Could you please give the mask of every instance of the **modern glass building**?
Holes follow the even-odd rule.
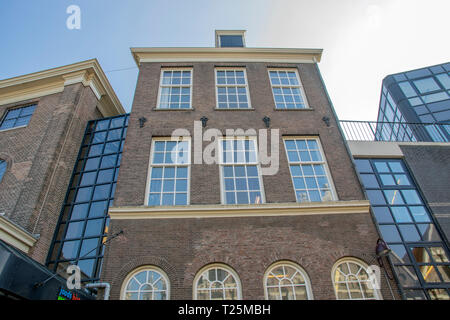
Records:
[[[384,141],[450,141],[450,63],[427,67],[420,69],[389,75],[383,79],[376,133],[376,139]]]
[[[406,162],[401,159],[389,159],[373,158],[371,159],[355,159],[356,166],[367,192],[378,227],[383,238],[387,243],[392,252],[389,256],[401,291],[405,299],[450,299],[450,264],[448,247],[443,234],[420,190],[417,186],[414,178],[407,168]]]
[[[84,138],[72,176],[65,200],[47,260],[47,266],[54,272],[67,268],[68,265],[75,264],[79,266],[81,271],[82,281],[94,281],[99,279],[104,248],[103,244],[108,232],[109,219],[107,215],[108,209],[112,204],[122,155],[123,146],[128,125],[128,114],[107,118],[90,121],[87,126]]]

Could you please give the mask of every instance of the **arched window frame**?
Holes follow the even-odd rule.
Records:
[[[8,169],[8,164],[7,160],[0,158],[0,183],[2,182],[4,175]]]
[[[374,298],[365,298],[362,290],[363,299],[352,299],[349,294],[350,299],[338,299],[338,293],[336,289],[335,277],[335,273],[338,267],[344,263],[351,263],[355,264],[359,266],[369,275],[368,269],[369,267],[365,262],[359,259],[354,258],[350,257],[344,257],[346,258],[339,259],[334,265],[332,269],[331,276],[333,285],[333,289],[337,300],[381,300],[382,298],[380,290],[374,287]],[[358,282],[361,289],[361,282],[369,281],[371,280],[360,280],[358,277]],[[358,276],[362,269],[359,269],[356,275],[349,273],[347,277],[351,275]],[[348,291],[348,286],[347,289]],[[350,272],[350,268],[349,269]]]
[[[274,269],[279,267],[281,266],[285,266],[293,268],[298,272],[301,274],[305,281],[304,287],[305,286],[306,287],[306,291],[308,300],[314,300],[313,296],[311,283],[308,275],[306,271],[299,265],[293,262],[284,260],[285,261],[279,261],[272,264],[268,267],[264,275],[263,280],[264,291],[265,299],[267,300],[269,299],[268,292],[267,280],[270,274]]]
[[[166,283],[166,300],[170,300],[170,283],[169,278],[165,272],[160,268],[152,265],[145,265],[147,266],[142,266],[136,269],[135,269],[127,275],[122,284],[120,299],[122,300],[126,300],[126,295],[128,291],[127,288],[130,282],[135,276],[144,271],[150,271],[157,272]]]
[[[234,279],[236,283],[237,291],[237,300],[242,300],[242,288],[240,279],[236,271],[228,265],[220,263],[215,263],[213,264],[209,264],[200,269],[197,273],[194,279],[193,288],[193,298],[194,300],[198,300],[198,283],[200,279],[200,278],[205,272],[210,270],[213,269],[222,269],[229,273]]]

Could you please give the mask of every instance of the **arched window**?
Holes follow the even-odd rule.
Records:
[[[265,297],[269,300],[308,300],[313,299],[310,282],[306,272],[299,266],[291,262],[284,261],[273,264],[269,267],[264,276]]]
[[[7,166],[7,162],[3,160],[0,159],[0,183],[2,179],[5,172],[6,172]]]
[[[158,268],[146,266],[148,267],[142,267],[136,270],[127,277],[124,282],[125,285],[122,290],[122,300],[169,300],[169,283],[168,278],[163,271]]]
[[[376,300],[380,299],[380,294],[369,277],[366,264],[358,259],[346,258],[338,261],[335,265],[332,271],[332,279],[337,300]]]
[[[194,300],[236,300],[241,299],[241,287],[239,279],[235,271],[227,266],[220,264],[216,264],[212,265],[209,265],[200,270],[197,274],[194,280]]]

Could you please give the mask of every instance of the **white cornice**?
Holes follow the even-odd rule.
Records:
[[[125,113],[125,111],[98,62],[95,58],[86,61],[33,73],[3,80],[0,80],[0,105],[6,104],[39,97],[63,91],[65,86],[72,84],[81,82],[85,86],[89,86],[99,101],[106,95],[111,102],[111,107],[107,110],[102,110],[107,113],[102,116],[111,116]]]
[[[0,216],[0,239],[26,253],[33,247],[37,240],[29,233],[4,217]]]
[[[275,48],[209,48],[131,48],[132,55],[138,66],[143,62],[261,62],[284,63],[313,63],[320,62],[323,49],[303,49],[289,48],[285,49]]]
[[[362,200],[360,201],[342,201],[311,203],[288,203],[270,204],[248,205],[197,205],[179,206],[161,207],[139,206],[109,207],[109,214],[111,219],[155,219],[178,218],[213,218],[236,217],[286,216],[315,215],[344,214],[358,214],[369,213],[370,201]]]

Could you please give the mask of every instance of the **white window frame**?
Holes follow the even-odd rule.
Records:
[[[170,287],[170,282],[169,278],[165,272],[160,268],[152,265],[145,265],[147,266],[142,266],[134,270],[127,275],[122,284],[120,298],[122,300],[126,300],[127,288],[130,281],[138,274],[143,271],[153,271],[159,273],[164,280],[165,280],[167,289],[166,292],[166,300],[170,300],[170,294],[171,292]]]
[[[220,263],[212,263],[214,264],[209,264],[205,266],[199,270],[194,278],[193,289],[193,298],[194,300],[198,300],[198,283],[200,278],[205,272],[210,270],[211,269],[222,269],[229,273],[234,279],[236,283],[237,295],[237,299],[235,300],[242,300],[242,287],[240,279],[237,273],[237,272],[227,265]]]
[[[215,30],[215,43],[216,47],[221,48],[221,36],[224,35],[228,35],[235,36],[237,35],[242,37],[243,47],[244,49],[246,46],[245,35],[246,31],[244,30]],[[242,48],[240,47],[223,47],[226,48]]]
[[[338,297],[338,293],[336,289],[335,277],[335,273],[340,265],[344,263],[353,263],[363,268],[366,273],[369,274],[367,270],[368,269],[368,265],[364,262],[360,260],[355,258],[347,257],[348,258],[343,258],[338,260],[334,265],[332,269],[331,276],[332,277],[333,289],[335,294],[336,300],[378,300],[382,300],[382,296],[380,290],[376,288],[373,289],[374,293],[374,299],[373,298],[365,299],[366,298],[360,299],[351,299],[351,295],[348,291],[350,299],[339,299]],[[363,280],[359,281],[359,277],[358,279],[358,283],[363,282],[365,281]],[[361,291],[362,295],[364,296],[363,292]]]
[[[268,267],[265,273],[263,278],[263,282],[265,297],[266,300],[269,300],[267,281],[268,278],[273,269],[277,268],[281,266],[287,266],[296,269],[296,271],[300,273],[304,279],[305,281],[305,286],[307,294],[307,300],[314,300],[313,296],[311,284],[309,277],[305,270],[300,266],[297,264],[290,261],[279,261],[275,263],[274,263]],[[296,285],[299,286],[304,286],[302,285]],[[271,287],[275,287],[273,286],[268,286]]]
[[[236,136],[234,137],[222,137],[218,139],[219,143],[219,167],[221,190],[221,204],[226,205],[249,205],[247,204],[237,204],[239,203],[231,204],[227,204],[226,201],[225,178],[223,172],[223,166],[242,166],[251,165],[257,167],[259,186],[260,185],[261,200],[260,205],[266,202],[265,198],[265,194],[264,187],[259,159],[258,150],[258,146],[256,137],[250,136]],[[225,163],[223,160],[223,140],[251,140],[254,142],[256,154],[256,162],[247,162]]]
[[[339,201],[337,194],[332,177],[323,148],[321,144],[320,138],[316,136],[283,136],[283,144],[288,164],[289,174],[290,172],[292,186],[293,188],[294,194],[298,203],[303,203],[305,202],[299,202],[297,198],[297,193],[295,188],[294,179],[291,172],[290,165],[300,165],[307,164],[305,165],[312,164],[310,165],[317,164],[322,164],[329,183],[330,185],[330,189],[332,198],[330,201]],[[289,159],[288,151],[286,147],[285,140],[314,140],[317,142],[318,148],[322,158],[322,161],[312,161],[304,162],[300,161],[292,162]],[[306,203],[314,203],[312,200]],[[324,201],[316,202],[317,204]]]
[[[216,110],[247,110],[252,109],[249,90],[248,81],[247,75],[245,67],[216,67],[214,73],[215,71],[215,81],[216,103]],[[220,87],[226,88],[231,87],[244,87],[246,91],[247,102],[248,106],[247,108],[219,108],[219,104],[218,97],[219,96],[218,89]],[[245,83],[244,85],[240,84],[218,84],[217,77],[217,72],[220,71],[243,71],[244,75]],[[229,104],[227,101],[227,105]],[[235,95],[238,96],[238,94]],[[228,93],[227,96],[228,98]]]
[[[190,205],[190,193],[191,171],[191,137],[182,137],[179,139],[173,139],[170,137],[153,137],[150,152],[149,160],[148,173],[146,185],[146,190],[144,206],[149,206],[150,192],[151,177],[153,168],[170,167],[187,167],[187,202],[185,205]],[[166,163],[158,164],[153,164],[152,162],[154,153],[155,145],[156,141],[173,141],[177,142],[186,141],[188,142],[188,159],[187,163],[181,164],[164,164]],[[159,202],[162,203],[162,197]],[[163,191],[160,195],[162,196]],[[175,190],[174,194],[177,192]],[[158,206],[163,206],[162,204]],[[173,206],[178,206],[174,204]]]
[[[298,70],[297,68],[268,68],[267,70],[272,92],[273,100],[275,105],[275,109],[278,110],[300,110],[311,109],[309,105],[305,91],[299,75]],[[304,108],[295,108],[291,109],[285,108],[278,108],[277,105],[276,98],[275,100],[274,88],[278,88],[282,89],[287,87],[290,88],[298,88],[300,92],[300,94],[304,102]],[[284,85],[280,84],[278,85],[274,85],[270,76],[271,71],[295,72],[297,79],[297,80],[299,84],[297,85]]]
[[[159,110],[189,110],[193,109],[192,104],[193,72],[193,68],[191,67],[183,67],[169,68],[163,67],[165,68],[161,68],[159,86],[157,100],[157,104],[156,109]],[[189,86],[190,90],[190,95],[189,108],[161,108],[161,96],[162,88],[183,87],[187,87],[187,85],[180,84],[175,85],[169,84],[163,84],[163,75],[165,71],[190,71],[191,74],[191,78]],[[170,100],[169,102],[169,107],[170,105]]]

